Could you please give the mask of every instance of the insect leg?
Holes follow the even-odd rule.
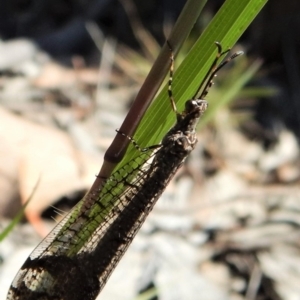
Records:
[[[168,94],[171,104],[173,110],[176,114],[177,115],[179,114],[177,110],[177,109],[173,95],[172,88],[173,77],[174,65],[174,54],[171,46],[169,42],[167,40],[168,47],[169,45],[170,55],[170,67],[169,72],[168,89]]]
[[[138,143],[137,143],[133,137],[129,136],[126,134],[118,130],[115,131],[119,134],[120,134],[130,140],[131,142],[138,151],[142,152],[146,152],[150,150],[157,149],[161,147],[163,146],[161,144],[153,145],[150,146],[145,148],[140,147]]]

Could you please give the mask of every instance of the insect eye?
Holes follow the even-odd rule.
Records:
[[[185,103],[185,111],[188,112],[192,111],[194,108],[198,106],[197,103],[197,101],[193,99],[189,100]]]

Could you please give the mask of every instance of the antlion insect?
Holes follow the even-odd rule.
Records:
[[[32,253],[20,269],[9,290],[7,300],[90,300],[95,299],[118,263],[151,210],[171,179],[189,154],[195,147],[197,140],[195,130],[200,118],[207,108],[208,104],[204,99],[213,83],[214,76],[223,66],[236,57],[242,54],[242,52],[236,52],[226,60],[218,64],[219,59],[229,52],[229,49],[223,52],[220,43],[216,42],[217,50],[217,55],[204,79],[192,99],[185,102],[185,111],[178,113],[172,91],[174,57],[170,44],[170,72],[168,93],[172,108],[177,117],[176,123],[165,136],[160,144],[143,149],[141,155],[143,159],[134,159],[123,167],[127,174],[124,178],[120,170],[113,173],[101,191],[90,201],[82,200]],[[151,154],[147,154],[147,150],[154,150]],[[134,144],[138,148],[133,139],[129,137]]]

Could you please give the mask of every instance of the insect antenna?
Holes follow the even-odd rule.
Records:
[[[200,85],[198,89],[193,98],[194,99],[204,99],[208,93],[208,92],[210,88],[213,84],[213,80],[219,70],[232,60],[238,56],[242,55],[244,51],[239,51],[230,56],[230,57],[222,62],[218,65],[218,62],[221,57],[227,54],[230,50],[231,49],[227,49],[227,50],[222,52],[222,47],[220,43],[219,42],[215,42],[216,45],[218,49],[218,52],[215,59],[212,64],[210,68]],[[203,86],[204,84],[204,88],[199,96],[197,96],[200,92],[200,91]]]
[[[207,80],[207,79],[212,72],[217,66],[218,61],[220,58],[221,57],[226,54],[230,51],[230,49],[226,50],[227,51],[222,52],[222,47],[220,43],[219,42],[215,42],[216,47],[217,45],[217,50],[218,50],[217,54],[210,68],[206,74],[195,94],[192,99],[196,99],[198,98],[197,96],[199,93],[204,84]]]

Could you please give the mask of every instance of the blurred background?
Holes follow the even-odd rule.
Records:
[[[239,41],[238,47],[247,53],[232,63],[230,68],[221,71],[208,98],[213,113],[200,124],[197,147],[169,186],[106,286],[99,299],[240,299],[289,300],[300,299],[300,251],[299,247],[300,203],[299,187],[300,171],[299,141],[300,133],[300,2],[296,0],[271,0],[265,7]],[[0,243],[0,296],[3,300],[12,279],[29,254],[41,239],[84,194],[88,190],[100,168],[103,155],[123,119],[175,21],[186,1],[88,0],[37,1],[33,0],[0,0],[0,230],[4,229],[26,201],[31,198],[23,221]],[[210,0],[178,57],[178,63],[187,53],[189,48],[224,2],[220,0]],[[218,110],[213,109],[215,103],[231,90],[239,77],[253,66],[255,70],[248,82],[237,94]]]

